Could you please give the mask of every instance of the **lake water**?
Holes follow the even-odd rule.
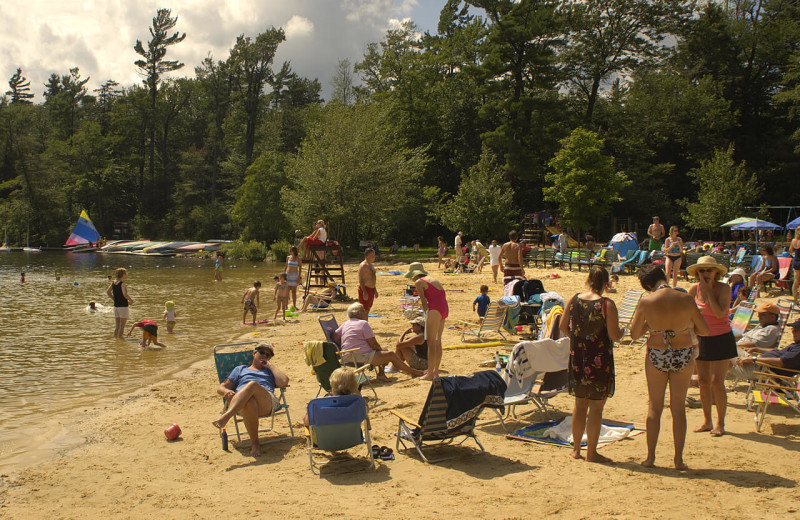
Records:
[[[249,330],[241,324],[241,295],[257,279],[262,282],[262,301],[259,318],[271,317],[275,307],[270,298],[274,275],[284,267],[278,264],[227,261],[222,283],[213,281],[213,259],[203,259],[90,253],[78,254],[55,252],[29,253],[0,253],[0,436],[0,469],[9,459],[22,457],[31,447],[30,427],[44,423],[62,412],[89,405],[103,397],[118,395],[163,379],[210,355],[214,344],[230,342]],[[151,318],[159,323],[159,341],[168,345],[165,350],[143,350],[137,345],[142,335],[138,328],[125,340],[114,339],[113,303],[106,294],[108,278],[117,266],[129,269],[126,281],[129,294],[135,301],[125,331],[137,320]],[[178,317],[174,334],[168,334],[163,320],[164,302],[174,300]],[[86,305],[93,300],[104,305],[104,312],[89,313]],[[26,274],[26,283],[18,281],[23,270]]]

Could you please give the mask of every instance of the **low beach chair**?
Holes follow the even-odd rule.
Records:
[[[333,314],[324,314],[326,315],[319,316],[318,320],[325,336],[326,341],[335,343],[333,338],[333,334],[338,328],[338,324],[336,319]]]
[[[754,405],[756,406],[754,419],[756,430],[760,432],[767,414],[768,409],[771,404],[789,408],[800,415],[800,371],[783,368],[779,368],[756,361],[756,370],[748,394],[747,400],[748,410]]]
[[[548,405],[551,398],[567,389],[568,381],[567,371],[570,347],[569,337],[556,340],[523,341],[514,346],[505,369],[502,373],[507,385],[504,401],[506,408],[506,418],[510,417],[516,418],[516,406],[533,403],[538,411],[549,418]],[[501,415],[501,422],[505,425]]]
[[[747,329],[754,314],[754,305],[750,302],[740,302],[731,320],[731,328],[737,339],[742,336]]]
[[[778,298],[777,305],[780,312],[779,315],[779,321],[778,323],[780,331],[782,337],[785,327],[789,320],[794,309],[794,301],[784,298]]]
[[[774,285],[780,289],[781,293],[785,290],[790,290],[793,275],[792,262],[792,257],[778,257],[779,269],[778,276],[765,282],[765,288],[769,287],[770,288]]]
[[[620,345],[624,341],[626,336],[630,339],[630,326],[637,307],[639,302],[644,295],[644,291],[629,289],[626,293],[618,308],[619,322],[620,326],[624,328],[623,337],[619,340]],[[642,339],[644,340],[644,335]]]
[[[475,426],[478,417],[485,407],[502,408],[507,385],[495,370],[487,370],[467,376],[450,376],[436,378],[432,383],[423,409],[417,422],[411,420],[396,411],[390,410],[399,420],[397,433],[396,450],[415,448],[425,463],[439,462],[453,457],[430,460],[423,451],[425,444],[439,446],[451,444],[456,438],[464,437],[459,444],[470,438],[474,440],[482,453],[486,451],[475,435]]]
[[[215,345],[213,349],[213,354],[218,377],[220,383],[224,382],[233,369],[240,365],[249,365],[252,360],[254,347],[260,343],[255,341]],[[285,388],[275,388],[280,405],[270,416],[270,428],[259,428],[259,433],[274,431],[275,417],[279,415],[286,415],[291,437],[294,437],[293,427],[289,413],[289,407],[286,401]],[[237,441],[241,443],[241,434],[239,428],[240,417],[238,413],[234,418],[234,425]],[[275,442],[286,439],[284,437],[279,437],[268,440],[261,439],[261,443]],[[223,398],[223,413],[228,409],[228,402]]]
[[[325,397],[313,399],[308,405],[308,413],[309,425],[306,429],[306,437],[311,473],[318,474],[315,467],[313,454],[315,450],[337,452],[365,444],[370,468],[375,470],[375,466],[370,435],[370,427],[366,402],[360,394]]]
[[[465,321],[460,321],[461,325],[461,340],[464,341],[465,336],[476,336],[480,342],[485,340],[482,336],[493,333],[499,334],[505,340],[506,338],[502,331],[507,312],[507,307],[499,305],[499,301],[491,301],[482,322],[476,324]]]
[[[325,341],[322,345],[322,351],[325,362],[312,368],[320,386],[317,393],[317,398],[323,389],[328,394],[331,392],[330,377],[333,372],[342,366],[340,361],[339,348],[335,343]],[[359,390],[365,384],[369,384],[370,388],[375,392],[374,388],[369,383],[369,376],[363,373],[369,368],[369,365],[363,365],[355,370],[357,379],[359,386]],[[304,342],[304,346],[308,344],[308,342]],[[377,394],[375,396],[377,400]]]

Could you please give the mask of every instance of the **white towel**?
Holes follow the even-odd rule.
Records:
[[[572,428],[572,415],[566,417],[556,426],[545,430],[542,436],[561,440],[569,443],[573,443]],[[598,442],[611,442],[625,438],[630,435],[631,431],[629,428],[621,427],[613,427],[602,424]],[[581,442],[586,442],[587,438],[584,432]]]
[[[518,385],[522,385],[523,379],[530,377],[537,373],[556,372],[567,368],[570,351],[570,339],[566,337],[558,340],[546,339],[535,341],[525,341],[517,343],[512,350],[507,369],[502,373],[507,384],[512,376],[516,378]]]

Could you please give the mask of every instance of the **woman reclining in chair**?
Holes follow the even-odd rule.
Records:
[[[237,413],[241,415],[251,443],[251,456],[256,457],[261,455],[258,433],[258,422],[260,417],[268,417],[281,405],[274,393],[275,388],[288,387],[289,377],[270,362],[275,355],[271,345],[263,343],[254,348],[252,365],[247,366],[241,365],[235,368],[219,386],[216,392],[228,400],[228,410],[212,423],[216,428],[223,428]]]

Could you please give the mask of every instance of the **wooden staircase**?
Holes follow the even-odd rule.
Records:
[[[520,240],[525,242],[528,246],[534,247],[539,246],[545,246],[549,245],[548,234],[546,228],[537,226],[536,213],[526,214],[523,220],[523,229]]]
[[[332,282],[340,285],[339,292],[340,295],[346,296],[346,289],[345,276],[343,262],[343,251],[342,246],[338,245],[313,245],[309,247],[310,257],[303,259],[303,263],[306,268],[306,279],[304,285],[306,289],[311,290],[315,288],[325,288],[327,284]]]

